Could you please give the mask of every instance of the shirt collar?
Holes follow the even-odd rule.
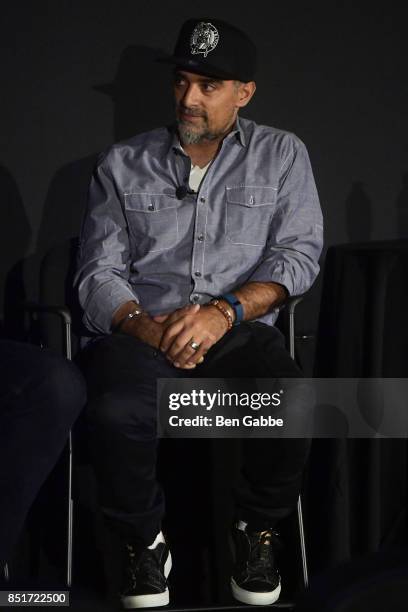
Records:
[[[234,136],[239,140],[240,144],[244,147],[246,146],[246,142],[245,133],[241,122],[239,117],[238,115],[234,126],[230,134],[228,134],[226,138],[232,138],[232,135],[236,135]]]
[[[175,123],[171,125],[169,129],[170,133],[170,148],[171,148],[176,152],[186,155],[182,148],[178,134],[177,129],[177,124]]]

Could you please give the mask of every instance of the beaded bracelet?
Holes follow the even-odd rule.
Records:
[[[232,316],[228,310],[221,304],[219,300],[215,298],[210,301],[210,304],[216,307],[223,315],[226,319],[228,323],[228,330],[230,330],[231,329],[233,325],[233,321]]]

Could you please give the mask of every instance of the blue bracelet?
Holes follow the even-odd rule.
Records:
[[[231,293],[227,293],[222,295],[221,295],[219,299],[222,299],[229,303],[229,305],[233,308],[235,315],[235,320],[233,324],[235,326],[241,323],[243,319],[243,307],[241,303],[235,295]]]

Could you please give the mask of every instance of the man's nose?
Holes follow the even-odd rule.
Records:
[[[188,85],[185,90],[181,101],[186,108],[191,108],[198,105],[200,100],[200,93],[198,85],[193,83]]]

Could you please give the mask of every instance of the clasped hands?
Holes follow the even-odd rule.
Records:
[[[176,367],[184,369],[191,369],[203,361],[205,355],[208,351],[228,330],[228,324],[223,315],[212,305],[197,305],[186,306],[168,314],[153,316],[152,320],[163,328],[158,348],[163,352],[168,360]],[[200,347],[195,349],[191,345],[192,341]]]

